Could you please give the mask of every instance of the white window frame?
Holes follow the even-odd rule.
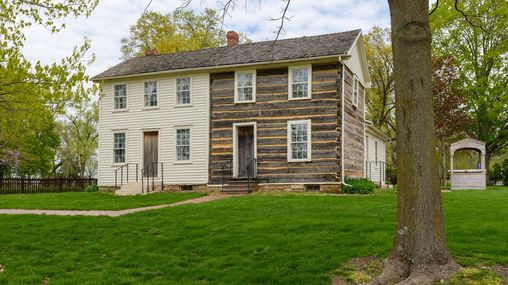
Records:
[[[358,78],[355,74],[353,77],[353,83],[352,98],[352,102],[353,106],[358,107],[359,95],[359,89],[360,91],[359,85],[360,83]]]
[[[192,162],[192,127],[190,126],[177,126],[179,127],[175,127],[175,158],[174,163],[177,164],[191,164]],[[189,130],[189,146],[188,144],[189,150],[189,159],[187,160],[179,160],[178,157],[178,130]]]
[[[112,150],[113,148],[113,155],[112,164],[115,165],[122,165],[126,163],[127,163],[127,131],[123,130],[116,130],[118,131],[114,131],[113,134],[112,141],[113,145]],[[122,162],[116,162],[115,159],[115,150],[116,152],[117,148],[115,148],[115,136],[118,134],[124,134],[124,161]]]
[[[128,84],[124,83],[120,83],[118,84],[114,84],[113,87],[113,111],[116,112],[127,111],[128,109]],[[116,108],[116,90],[115,92],[116,86],[125,86],[125,102],[126,100],[125,108]]]
[[[310,64],[306,65],[301,65],[289,66],[288,69],[288,100],[305,100],[312,99],[312,66],[313,65]],[[293,97],[293,71],[296,69],[307,69],[308,75],[308,80],[307,84],[308,88],[307,96],[305,97],[296,97],[298,98]]]
[[[178,107],[183,107],[192,106],[192,101],[193,103],[192,96],[192,77],[190,76],[186,77],[177,77],[175,80],[175,99],[176,97],[175,106]],[[178,87],[178,80],[181,79],[189,79],[189,103],[181,104],[179,103],[178,98],[178,92],[182,90],[179,90]]]
[[[310,162],[312,159],[311,150],[312,152],[312,137],[311,120],[294,120],[292,121],[288,121],[287,124],[287,158],[288,162]],[[301,159],[294,159],[292,156],[292,141],[291,126],[297,124],[306,124],[307,126],[307,158]]]
[[[142,86],[143,94],[143,103],[144,109],[158,109],[159,107],[160,102],[159,99],[159,92],[160,84],[158,80],[146,80],[148,81],[144,81]],[[153,106],[146,105],[146,96],[147,94],[145,92],[145,83],[147,83],[148,82],[155,82],[156,84],[156,90],[155,94],[156,98],[156,102],[157,104]],[[151,92],[150,94],[152,94]]]
[[[240,71],[235,71],[234,94],[234,102],[235,104],[244,103],[255,103],[256,101],[256,79],[257,77],[256,70],[242,70]],[[239,79],[239,75],[245,74],[249,74],[250,72],[252,75],[252,99],[250,100],[239,100],[238,84],[239,82],[238,77]]]

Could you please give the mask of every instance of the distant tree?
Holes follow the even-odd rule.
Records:
[[[98,134],[97,130],[98,118],[98,105],[96,102],[90,105],[85,105],[80,108],[72,115],[68,115],[64,121],[59,122],[58,131],[60,137],[61,143],[57,149],[55,159],[53,163],[53,176],[74,177],[84,178],[96,174],[96,153],[98,145]]]
[[[67,0],[61,1],[39,0],[28,1],[20,0],[0,1],[0,159],[5,165],[13,165],[12,158],[12,153],[18,153],[19,163],[17,170],[18,174],[37,175],[46,175],[54,153],[50,151],[59,140],[54,131],[55,124],[54,119],[55,115],[64,113],[66,105],[80,102],[89,95],[96,91],[96,87],[88,84],[88,77],[85,73],[86,66],[82,63],[83,56],[90,47],[90,42],[86,38],[81,46],[75,48],[70,56],[63,58],[60,62],[51,64],[32,63],[23,56],[26,29],[34,25],[40,25],[54,33],[58,32],[65,27],[60,21],[64,18],[70,16],[88,16],[96,6],[98,1],[85,1]]]
[[[506,150],[508,142],[508,38],[505,34],[508,29],[508,2],[495,0],[466,0],[462,1],[446,0],[440,0],[439,7],[431,17],[431,23],[433,34],[433,47],[435,55],[446,56],[451,56],[458,67],[458,76],[464,89],[464,94],[467,100],[467,105],[474,123],[470,128],[470,134],[476,138],[486,142],[486,169],[489,169],[490,159]],[[457,13],[457,9],[461,10],[463,14]]]
[[[454,64],[454,59],[450,56],[436,57],[432,58],[433,72],[433,82],[432,89],[433,93],[436,133],[436,141],[437,147],[440,151],[441,162],[440,167],[440,172],[443,184],[446,180],[447,170],[447,155],[450,143],[457,139],[457,137],[467,132],[467,128],[472,125],[472,121],[468,116],[468,111],[466,98],[464,95],[464,90],[458,77],[459,73],[458,67]]]
[[[492,182],[493,180],[496,185],[498,181],[502,181],[504,180],[503,169],[502,165],[498,164],[500,163],[495,163],[493,166],[491,171],[490,172],[490,178]]]
[[[205,9],[201,14],[197,14],[190,10],[177,10],[172,13],[164,14],[152,11],[144,13],[138,20],[135,25],[131,26],[129,36],[123,38],[121,42],[122,59],[126,59],[131,57],[144,55],[146,51],[153,49],[159,54],[164,54],[187,51],[220,46],[226,43],[225,33],[221,28],[221,19],[219,14],[216,10],[210,9]],[[247,37],[241,34],[241,41],[248,41]]]

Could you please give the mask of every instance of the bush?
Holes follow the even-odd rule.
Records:
[[[374,191],[376,187],[375,183],[367,179],[363,178],[357,178],[353,179],[346,179],[346,184],[351,185],[349,186],[345,186],[343,190],[344,193],[353,194],[366,194],[370,193]]]
[[[85,190],[87,191],[85,192],[98,192],[98,189],[97,185],[91,185],[87,186]]]

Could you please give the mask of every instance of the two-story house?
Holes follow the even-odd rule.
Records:
[[[228,32],[228,46],[179,53],[131,58],[94,77],[94,81],[101,83],[105,94],[100,101],[99,159],[99,186],[119,186],[128,180],[132,190],[147,185],[164,185],[164,189],[179,190],[222,190],[238,191],[255,189],[262,190],[304,190],[339,191],[345,177],[364,177],[365,126],[364,121],[365,96],[364,87],[369,85],[368,68],[360,29],[346,32],[274,41],[239,44],[236,32]]]

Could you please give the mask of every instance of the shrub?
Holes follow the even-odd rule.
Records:
[[[367,179],[363,178],[357,178],[353,179],[347,179],[345,183],[351,186],[345,186],[343,190],[344,193],[353,194],[367,194],[373,192],[376,187],[375,183]]]
[[[91,185],[87,186],[85,190],[87,191],[85,192],[98,192],[98,189],[97,185]]]

